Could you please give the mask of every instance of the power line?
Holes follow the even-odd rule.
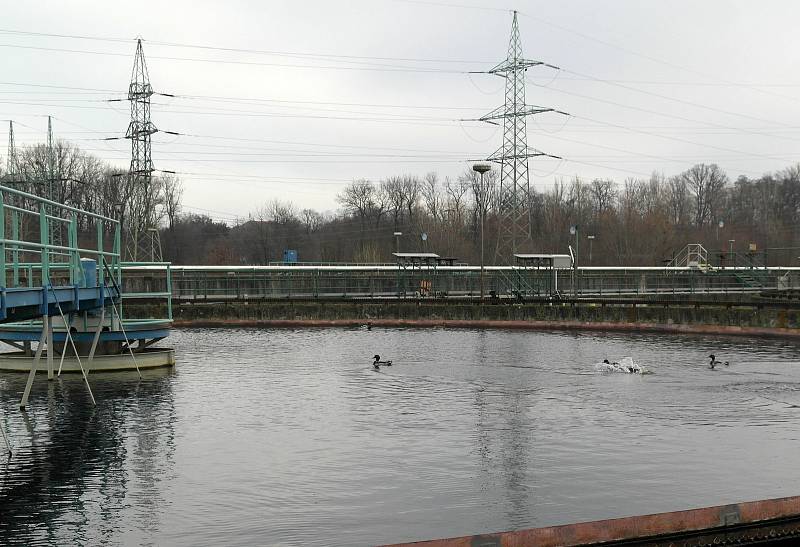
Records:
[[[728,152],[767,159],[780,160],[778,157],[769,155],[761,154],[708,144],[704,144],[689,140],[651,132],[637,129],[623,125],[611,122],[607,122],[583,116],[576,116],[577,118],[582,119],[600,124],[607,125],[627,130],[634,133],[652,136],[663,139],[688,144],[715,149]]]
[[[459,70],[436,68],[417,68],[398,65],[374,66],[344,66],[309,64],[299,64],[234,60],[218,59],[210,59],[187,57],[159,56],[150,56],[151,59],[192,62],[213,63],[232,65],[261,66],[289,68],[335,70],[392,72],[403,73],[463,74],[464,70]],[[47,47],[39,46],[31,46],[15,44],[0,44],[0,47],[53,52],[104,56],[127,57],[127,55],[122,53]]]
[[[578,97],[635,111],[653,114],[667,118],[690,122],[697,121],[691,118],[661,112],[653,110],[599,98],[555,88],[548,88],[559,93]],[[741,130],[735,127],[711,122],[703,122],[712,127],[716,127],[742,133],[759,135],[783,140],[800,141],[799,139],[749,130]]]
[[[389,122],[407,125],[418,125],[436,127],[455,127],[445,122],[456,123],[461,120],[449,118],[440,118],[419,116],[402,118],[398,117],[383,117],[318,115],[241,111],[237,112],[231,111],[212,111],[160,110],[161,113],[172,114],[185,114],[209,116],[250,117],[310,119],[356,121],[383,123]],[[0,100],[0,104],[11,104],[15,105],[57,108],[65,108],[87,110],[107,110],[108,107],[65,104],[42,103],[19,101]],[[433,123],[438,121],[443,123]]]
[[[709,76],[706,72],[690,68],[646,54],[626,48],[605,40],[600,39],[553,22],[538,16],[527,14],[521,14],[541,23],[578,36],[587,40],[592,41],[623,52],[627,54],[639,57],[655,63],[667,66],[701,76]],[[740,87],[745,87],[759,93],[785,98],[796,99],[779,94],[761,89],[753,85],[744,85]],[[734,82],[722,78],[714,77],[714,79],[735,86]]]
[[[606,81],[599,79],[595,80],[599,82],[616,87],[659,98],[715,112],[724,114],[772,124],[784,126],[789,124],[781,122],[765,119],[738,112],[729,111],[711,106],[706,105],[669,96],[649,91],[642,90],[628,85]],[[595,79],[588,75],[566,69],[565,72],[585,77],[591,79]]]
[[[156,46],[199,49],[263,55],[303,57],[330,59],[375,60],[386,61],[421,62],[457,63],[462,64],[484,64],[489,61],[449,59],[442,59],[420,58],[377,56],[349,55],[322,53],[315,53],[279,50],[266,50],[217,46],[202,44],[193,44],[141,39],[144,42]],[[6,29],[0,29],[0,33],[46,37],[77,39],[129,43],[134,39],[102,37],[85,35],[46,33]]]

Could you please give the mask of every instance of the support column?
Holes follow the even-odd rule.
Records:
[[[42,332],[39,339],[39,343],[31,367],[29,375],[20,404],[20,409],[24,410],[27,405],[29,396],[44,346],[47,337],[46,316],[42,317],[43,325]]]
[[[47,316],[44,316],[43,321],[44,328],[47,333],[47,338],[46,342],[47,348],[47,374],[48,380],[53,380],[54,376],[54,367],[53,363],[54,349],[54,343],[53,322],[51,318]]]
[[[102,329],[104,325],[105,311],[105,306],[101,310],[101,314],[99,320],[93,339],[88,358],[87,365],[87,375],[89,371],[90,372],[97,346],[101,335]]]

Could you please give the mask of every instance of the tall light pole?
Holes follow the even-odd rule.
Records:
[[[725,224],[723,220],[719,220],[717,227],[716,234],[717,245],[718,243],[719,245],[719,230],[723,228]]]
[[[481,250],[480,255],[480,294],[481,302],[483,302],[484,296],[484,226],[486,203],[484,179],[484,174],[492,168],[489,164],[481,163],[477,163],[473,165],[473,170],[480,174],[480,232],[480,246]]]
[[[572,281],[573,297],[577,294],[576,284],[577,276],[576,276],[578,265],[578,260],[579,252],[578,254],[579,244],[579,225],[575,224],[570,226],[570,234],[575,236],[575,253],[573,265],[572,277]]]
[[[588,235],[587,238],[589,241],[589,264],[592,265],[592,251],[593,241],[596,237],[593,235]]]
[[[396,253],[399,254],[400,252],[400,237],[403,235],[402,232],[396,231],[393,235],[395,236],[396,240]],[[399,261],[399,256],[398,259]]]
[[[575,251],[575,267],[577,268],[578,263],[579,251],[579,225],[575,224],[570,226],[570,234],[575,236],[575,244],[576,242]]]

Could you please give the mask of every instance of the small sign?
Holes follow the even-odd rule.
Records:
[[[286,249],[283,253],[283,259],[284,263],[296,263],[298,260],[298,255],[297,250],[290,249]]]
[[[749,251],[753,252],[757,251],[757,247],[756,243],[750,243],[749,246]]]

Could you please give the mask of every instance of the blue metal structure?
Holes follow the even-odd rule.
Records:
[[[123,302],[120,221],[66,205],[6,186],[0,186],[0,340],[21,352],[0,354],[0,370],[18,370],[28,362],[29,377],[19,406],[25,407],[40,360],[46,356],[48,378],[54,378],[54,355],[60,352],[59,375],[65,362],[68,348],[72,350],[67,363],[67,370],[78,370],[82,373],[91,398],[95,402],[86,376],[95,356],[103,357],[103,370],[114,370],[131,365],[139,370],[136,353],[147,360],[149,366],[175,364],[172,350],[149,350],[148,346],[170,334],[171,318],[150,320],[123,320],[122,310]],[[34,356],[32,343],[38,340]]]
[[[116,282],[121,282],[121,274],[119,249],[120,223],[113,219],[65,205],[5,186],[0,186],[0,289],[0,323],[19,321],[41,317],[99,309],[120,300],[119,291],[104,274],[97,275],[97,265],[110,263],[110,274],[117,277]],[[96,227],[96,241],[93,249],[79,247],[78,241],[78,217],[92,220]],[[67,245],[53,245],[54,233],[66,232]],[[104,235],[109,232],[114,235],[110,251],[105,249]],[[39,257],[38,264],[20,262],[22,256]],[[30,220],[38,220],[38,230],[31,230]],[[95,270],[94,276],[86,276],[86,268]],[[82,255],[93,255],[95,260],[82,259]],[[6,229],[10,225],[11,237],[7,238]]]

